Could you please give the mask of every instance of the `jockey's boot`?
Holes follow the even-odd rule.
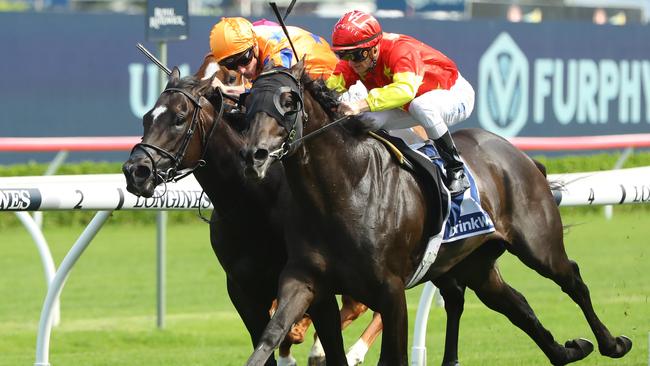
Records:
[[[444,163],[446,174],[446,185],[449,190],[451,195],[454,196],[464,193],[470,186],[469,181],[464,171],[464,164],[461,159],[455,145],[449,132],[447,132],[434,141],[436,147]]]

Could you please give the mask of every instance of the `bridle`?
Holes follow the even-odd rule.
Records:
[[[287,132],[287,136],[281,146],[277,149],[269,153],[269,157],[279,160],[295,152],[300,145],[306,141],[319,135],[327,129],[340,124],[348,120],[351,116],[345,116],[335,120],[303,136],[303,125],[307,122],[308,118],[307,114],[304,109],[303,87],[299,80],[289,72],[283,69],[274,69],[260,74],[253,84],[250,97],[248,97],[253,99],[253,104],[246,114],[248,119],[258,112],[263,111],[277,119]],[[283,112],[280,103],[280,98],[281,94],[287,92],[292,93],[298,102],[298,108],[294,110]],[[287,86],[282,84],[279,80],[266,81],[262,87],[256,88],[256,84],[260,79],[267,78],[280,75],[285,76],[289,79],[291,85]],[[273,92],[272,103],[262,95],[254,95],[257,90]],[[302,115],[302,123],[298,125],[298,115]]]
[[[199,117],[202,107],[199,100],[186,90],[179,88],[167,88],[160,94],[169,93],[180,93],[189,99],[195,107],[192,116],[192,120],[181,141],[178,150],[174,153],[156,145],[143,142],[136,144],[131,151],[131,154],[138,149],[142,150],[145,155],[150,159],[153,171],[156,177],[156,184],[170,182],[174,182],[185,177],[206,164],[205,157],[210,140],[218,122],[222,119],[224,108],[224,97],[220,88],[215,89],[219,96],[220,102],[219,112],[208,133],[206,134],[203,124],[199,122]],[[201,156],[195,165],[191,167],[179,170],[195,131],[198,128],[202,137],[202,151]],[[153,150],[172,161],[172,166],[164,172],[159,171],[156,166],[156,162],[149,149]]]
[[[287,137],[280,148],[270,153],[269,156],[279,160],[293,151],[289,148],[294,140],[302,138],[303,125],[308,121],[308,116],[304,109],[303,92],[303,88],[299,80],[294,77],[288,70],[282,69],[274,69],[261,73],[254,81],[249,95],[246,99],[252,101],[246,108],[247,119],[251,120],[253,116],[260,112],[264,112],[276,119],[287,132]],[[296,101],[296,108],[288,111],[285,111],[280,102],[282,93],[291,93]],[[280,78],[287,80],[289,82],[284,84]],[[299,119],[302,123],[298,123]]]

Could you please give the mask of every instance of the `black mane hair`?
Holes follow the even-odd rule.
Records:
[[[207,96],[203,94],[205,94],[206,90],[211,84],[210,79],[202,80],[194,76],[189,75],[175,80],[170,80],[166,88],[172,87],[186,90],[193,94]]]
[[[339,100],[340,93],[328,88],[322,78],[313,79],[305,72],[300,79],[306,89],[325,111],[330,119],[331,120],[335,120],[341,117],[336,111],[340,103]],[[348,121],[343,123],[342,126],[354,136],[366,135],[368,131],[372,131],[372,126],[366,122],[359,116],[354,116]]]

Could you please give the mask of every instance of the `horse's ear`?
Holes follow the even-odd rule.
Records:
[[[168,84],[167,82],[166,88],[168,88],[174,85],[180,78],[180,70],[175,66],[172,71],[169,77]]]
[[[180,70],[175,65],[170,75],[170,81],[180,79]]]
[[[298,80],[301,80],[302,76],[305,72],[305,55],[301,60],[291,67],[291,72],[294,77]]]
[[[220,104],[223,103],[223,96],[219,92],[213,85],[214,78],[219,78],[218,73],[215,73],[208,79],[201,81],[196,91],[199,95],[206,99],[216,109],[220,108]]]

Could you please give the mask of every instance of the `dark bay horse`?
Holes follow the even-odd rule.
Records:
[[[293,321],[309,308],[326,350],[329,364],[345,364],[338,323],[332,321],[335,315],[334,293],[346,293],[381,313],[384,324],[380,361],[381,365],[407,365],[407,325],[404,289],[423,257],[424,245],[433,233],[429,216],[436,212],[436,204],[426,201],[427,189],[411,172],[399,167],[394,158],[380,142],[350,128],[333,127],[298,145],[295,141],[333,121],[336,98],[321,82],[310,80],[299,63],[290,70],[278,69],[266,70],[254,83],[247,101],[249,129],[246,133],[247,147],[242,153],[246,163],[246,176],[264,181],[277,160],[282,159],[293,197],[287,222],[288,260],[280,279],[277,310],[247,364],[261,364],[277,346]],[[482,204],[495,224],[496,232],[442,245],[434,262],[419,282],[432,281],[445,293],[455,294],[448,309],[456,312],[448,321],[448,326],[460,318],[464,287],[469,286],[488,307],[503,314],[531,337],[554,365],[563,365],[585,358],[594,349],[589,341],[577,338],[560,345],[541,324],[524,298],[501,278],[495,260],[506,250],[516,255],[524,264],[558,284],[579,306],[596,337],[601,354],[615,358],[624,356],[631,348],[631,341],[625,336],[613,337],[594,312],[587,287],[582,280],[576,263],[568,259],[564,248],[562,221],[545,177],[532,160],[504,139],[483,130],[469,129],[458,132],[453,136],[480,188]]]
[[[219,119],[219,110],[224,107],[222,97],[211,87],[211,78],[216,77],[227,85],[236,85],[243,82],[239,76],[219,67],[212,55],[207,55],[194,76],[181,79],[177,68],[173,72],[166,88],[153,107],[143,118],[144,133],[142,143],[135,146],[123,168],[129,193],[151,198],[157,185],[163,184],[185,169],[196,168],[193,173],[215,207],[210,224],[210,239],[214,252],[227,275],[227,287],[230,298],[245,324],[255,345],[270,317],[269,310],[277,292],[279,274],[286,261],[282,221],[289,197],[285,176],[280,165],[274,168],[268,181],[260,186],[243,178],[238,154],[243,145],[241,132],[244,120],[235,114],[224,115]],[[292,329],[281,345],[280,356],[289,358],[291,345],[303,341],[306,329],[311,323],[309,317],[304,317]],[[354,302],[346,302],[347,307],[341,311],[341,321],[349,322],[364,310],[356,308]],[[261,230],[250,230],[250,224]],[[204,165],[199,166],[198,160],[204,160]],[[270,358],[268,364],[276,363]]]
[[[123,171],[127,180],[127,189],[133,194],[149,197],[154,194],[154,188],[168,180],[184,168],[200,166],[192,172],[215,207],[210,224],[210,241],[215,254],[227,275],[227,288],[229,296],[250,334],[253,345],[257,343],[270,318],[269,310],[277,291],[277,280],[286,260],[281,218],[289,195],[281,165],[270,171],[269,180],[260,185],[247,182],[241,174],[241,165],[238,155],[243,143],[240,132],[242,120],[227,117],[219,118],[220,109],[224,108],[223,101],[210,85],[211,79],[201,81],[199,77],[179,78],[179,71],[175,67],[165,91],[160,96],[152,110],[143,117],[144,133],[142,143],[135,146],[128,161],[123,164]],[[224,83],[231,82],[231,75],[222,68],[216,74]],[[271,357],[266,364],[275,366],[275,360]],[[251,224],[261,230],[250,230]],[[204,160],[204,165],[197,164],[200,159]]]

